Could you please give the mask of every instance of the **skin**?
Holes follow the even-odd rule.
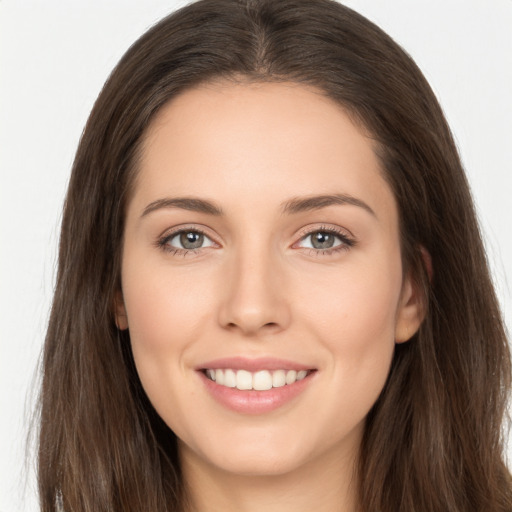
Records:
[[[181,463],[190,494],[190,510],[285,511],[357,511],[354,475],[365,418],[385,384],[395,344],[411,338],[422,320],[422,308],[411,277],[402,273],[396,201],[382,174],[369,137],[351,121],[342,108],[313,89],[293,84],[220,83],[187,90],[163,108],[147,131],[133,196],[128,206],[122,264],[122,287],[117,300],[117,323],[121,329],[129,328],[136,365],[145,391],[159,414],[178,436]],[[317,369],[303,393],[276,410],[260,415],[241,414],[223,407],[210,396],[195,368],[204,361],[230,356],[285,358]],[[344,194],[363,202],[370,210],[358,204],[333,204],[297,212],[283,211],[283,206],[294,199],[327,194]],[[212,202],[222,210],[222,215],[154,204],[157,200],[180,197],[197,198]],[[176,228],[199,229],[207,235],[203,248],[186,252],[178,250],[178,237],[169,236]],[[310,233],[334,229],[336,247],[326,252],[312,247]]]

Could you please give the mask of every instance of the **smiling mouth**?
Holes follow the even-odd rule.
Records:
[[[260,370],[255,372],[239,369],[240,370],[226,368],[228,369],[203,369],[202,371],[207,378],[219,385],[230,388],[235,388],[239,390],[253,390],[262,391],[288,386],[309,376],[314,370],[288,370],[284,369],[274,370]]]

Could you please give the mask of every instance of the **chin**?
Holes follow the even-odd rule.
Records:
[[[277,476],[289,474],[307,465],[322,448],[313,444],[311,439],[291,438],[289,428],[286,434],[273,432],[269,429],[265,432],[260,431],[258,436],[246,432],[242,435],[232,435],[227,438],[209,439],[207,443],[191,447],[180,440],[180,452],[185,452],[199,463],[214,467],[218,470],[240,476]]]
[[[231,456],[224,456],[216,460],[210,460],[219,470],[239,476],[256,477],[269,477],[286,475],[291,473],[303,466],[307,462],[300,457],[294,456],[281,452],[270,453],[266,452],[254,453],[234,454]]]

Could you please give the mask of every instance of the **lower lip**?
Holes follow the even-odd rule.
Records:
[[[220,385],[208,378],[202,371],[198,372],[204,383],[208,391],[217,402],[229,409],[238,413],[251,414],[264,414],[275,410],[290,402],[304,391],[310,384],[316,372],[311,372],[303,379],[284,386],[262,391],[254,390],[240,390]]]

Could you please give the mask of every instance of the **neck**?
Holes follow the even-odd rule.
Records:
[[[355,468],[357,458],[355,454],[347,455],[343,460],[339,460],[339,453],[335,453],[332,457],[327,454],[287,473],[275,475],[243,475],[227,472],[206,462],[185,446],[180,446],[180,455],[187,496],[186,512],[216,512],[220,510],[224,512],[295,512],[357,512],[357,481]]]

